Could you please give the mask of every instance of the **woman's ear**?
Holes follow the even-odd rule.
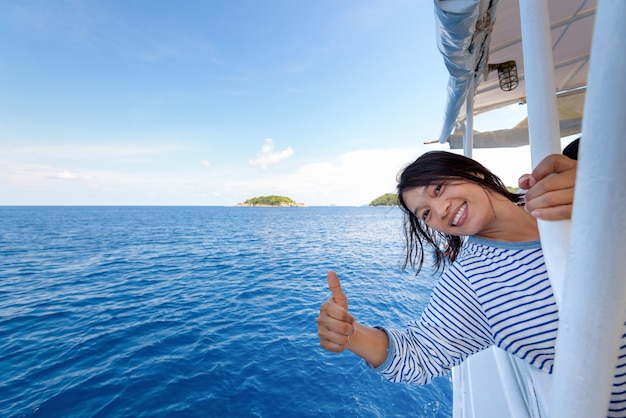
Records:
[[[474,176],[475,176],[479,178],[484,180],[485,176],[482,173],[476,172],[475,171]]]

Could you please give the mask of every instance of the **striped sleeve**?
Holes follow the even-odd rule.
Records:
[[[410,322],[405,330],[385,330],[390,340],[390,347],[388,357],[385,363],[375,369],[390,381],[422,384],[428,384],[433,377],[448,374],[453,366],[460,364],[467,357],[492,345],[491,332],[485,317],[473,291],[459,269],[448,269],[440,279],[432,294],[428,305],[419,320]]]

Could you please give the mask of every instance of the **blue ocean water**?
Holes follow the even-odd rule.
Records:
[[[328,353],[319,346],[316,320],[320,304],[329,297],[325,276],[329,268],[338,272],[353,315],[363,324],[399,327],[418,316],[436,279],[399,270],[402,257],[401,217],[398,209],[362,207],[256,208],[234,207],[0,207],[0,416],[7,417],[405,417],[451,417],[452,396],[450,378],[440,378],[424,387],[390,383],[374,372],[352,353]]]

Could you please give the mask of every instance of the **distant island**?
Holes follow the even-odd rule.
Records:
[[[397,195],[392,193],[388,193],[378,197],[369,203],[369,206],[397,206],[398,202]]]
[[[291,199],[287,197],[274,195],[268,196],[263,196],[251,198],[242,203],[238,203],[237,206],[269,207],[302,207],[306,206],[302,203],[298,203]]]

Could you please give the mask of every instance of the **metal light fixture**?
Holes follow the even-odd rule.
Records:
[[[488,64],[488,73],[494,70],[498,70],[498,75],[500,88],[504,91],[509,91],[513,90],[517,87],[519,83],[517,70],[516,61],[512,60],[501,63],[493,64]]]

